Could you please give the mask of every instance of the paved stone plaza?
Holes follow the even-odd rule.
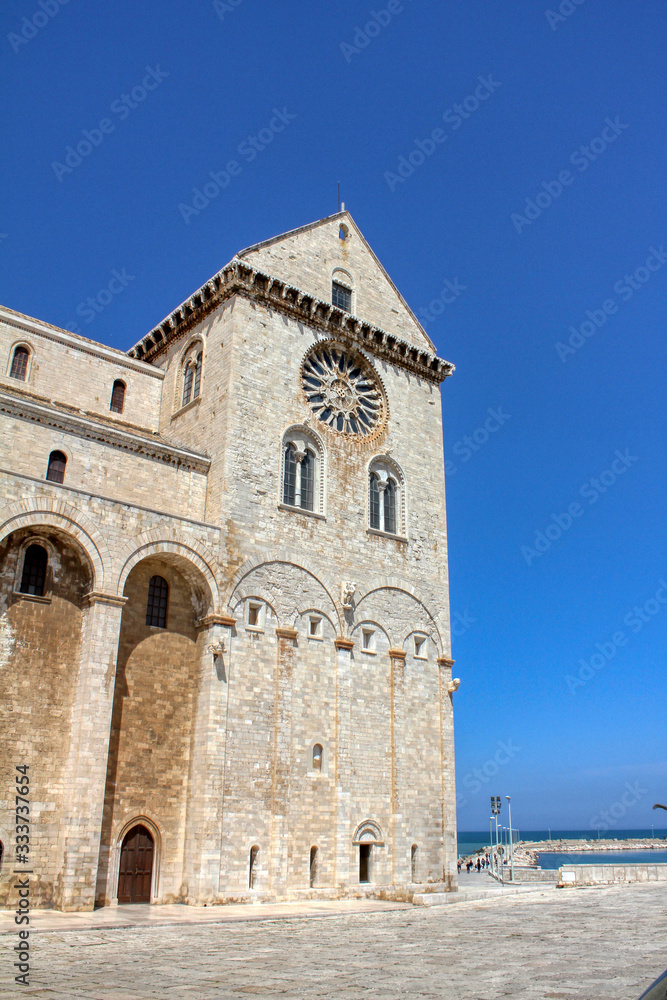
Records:
[[[8,954],[13,935],[2,936],[4,960],[2,997],[23,996],[73,1000],[147,1000],[154,997],[187,1000],[278,996],[287,1000],[334,997],[338,1000],[390,1000],[406,997],[470,1000],[573,998],[582,1000],[635,1000],[667,965],[667,893],[663,885],[650,884],[571,890],[550,889],[434,908],[394,908],[372,912],[335,912],[332,916],[278,919],[228,920],[217,923],[199,919],[196,911],[183,907],[188,924],[110,929],[34,932],[33,969],[30,988],[13,987],[7,976]]]

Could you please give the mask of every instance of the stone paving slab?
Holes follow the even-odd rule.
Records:
[[[667,965],[667,890],[663,884],[638,884],[584,889],[547,889],[526,893],[489,895],[483,900],[433,908],[389,905],[380,909],[332,913],[325,921],[304,916],[182,925],[66,930],[32,934],[33,962],[30,987],[17,987],[11,982],[11,937],[0,940],[0,997],[39,997],[54,1000],[223,1000],[275,997],[284,1000],[398,1000],[403,997],[436,1000],[636,1000]]]

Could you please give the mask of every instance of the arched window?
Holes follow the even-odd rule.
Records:
[[[296,476],[297,472],[296,449],[292,443],[288,443],[285,449],[284,460],[283,493],[283,502],[288,505],[294,506],[296,497]]]
[[[317,846],[312,846],[310,850],[309,863],[309,883],[310,887],[315,886],[317,880],[318,854],[318,850]]]
[[[62,484],[64,481],[64,477],[67,459],[65,455],[59,451],[52,451],[49,457],[46,479],[49,481]]]
[[[126,387],[125,383],[121,380],[115,380],[113,384],[110,406],[110,411],[119,413],[123,412]]]
[[[250,889],[254,889],[256,885],[258,873],[259,861],[259,848],[257,845],[253,845],[250,850],[249,863],[249,876],[248,883]]]
[[[300,463],[300,490],[297,497],[300,506],[304,509],[312,511],[314,502],[314,475],[315,457],[311,450],[307,449]]]
[[[187,364],[184,371],[183,380],[183,387],[182,406],[186,405],[190,402],[192,394],[192,389],[194,374],[194,368],[192,364]]]
[[[373,460],[369,473],[368,487],[369,491],[368,506],[369,528],[390,534],[405,536],[406,528],[405,496],[403,475],[398,466],[388,457]]]
[[[190,346],[181,360],[181,368],[182,390],[180,406],[184,406],[200,396],[202,373],[203,355],[201,342],[197,341]]]
[[[384,492],[384,530],[389,533],[396,534],[396,484],[392,478],[388,478]]]
[[[30,353],[27,347],[21,345],[16,347],[13,354],[10,371],[10,377],[18,380],[25,381],[27,376],[28,364]]]
[[[283,442],[283,458],[281,500],[285,505],[323,514],[323,448],[321,443],[309,429],[295,428],[284,435]]]
[[[380,498],[379,481],[378,477],[375,473],[371,473],[370,478],[370,527],[380,531],[381,525],[381,509]]]
[[[168,600],[168,585],[165,579],[156,575],[151,578],[149,582],[146,616],[146,625],[154,627],[166,628],[166,620]]]
[[[43,596],[45,587],[48,556],[46,549],[40,544],[31,544],[25,552],[20,588],[20,592],[36,596]]]
[[[323,754],[323,748],[321,744],[317,743],[313,746],[312,757],[312,767],[314,771],[321,772],[322,768]]]
[[[202,362],[202,354],[200,351],[196,357],[194,365],[193,398],[197,398],[200,393]]]
[[[417,856],[418,848],[416,844],[413,844],[411,848],[411,880],[414,884],[417,880],[416,878],[417,868]]]

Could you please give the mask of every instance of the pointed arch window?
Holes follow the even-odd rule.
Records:
[[[299,505],[304,509],[312,511],[314,502],[314,477],[315,455],[308,449],[307,449],[300,463],[300,490],[298,495]]]
[[[193,399],[199,397],[200,393],[201,383],[202,359],[202,354],[200,351],[195,358],[194,367],[194,374],[192,395]]]
[[[60,451],[54,451],[50,453],[46,477],[47,481],[63,484],[64,480],[65,471],[67,460],[66,456]]]
[[[126,387],[125,383],[121,380],[115,380],[113,384],[110,406],[110,411],[122,414],[124,406]]]
[[[146,616],[146,625],[151,627],[166,628],[166,621],[168,601],[168,585],[165,579],[160,576],[156,575],[150,579],[149,583]]]
[[[26,594],[37,596],[44,596],[48,558],[48,553],[42,545],[32,544],[25,551],[20,587],[20,592]]]
[[[396,483],[392,478],[388,478],[384,492],[384,530],[389,533],[396,534]]]
[[[10,373],[10,377],[18,380],[25,381],[27,376],[28,364],[30,353],[27,347],[20,345],[15,348],[12,358]]]

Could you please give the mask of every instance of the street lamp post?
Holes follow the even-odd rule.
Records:
[[[510,857],[510,881],[514,881],[513,849],[512,827],[511,814],[511,809],[510,796],[506,794],[506,798],[508,802],[509,817]]]

